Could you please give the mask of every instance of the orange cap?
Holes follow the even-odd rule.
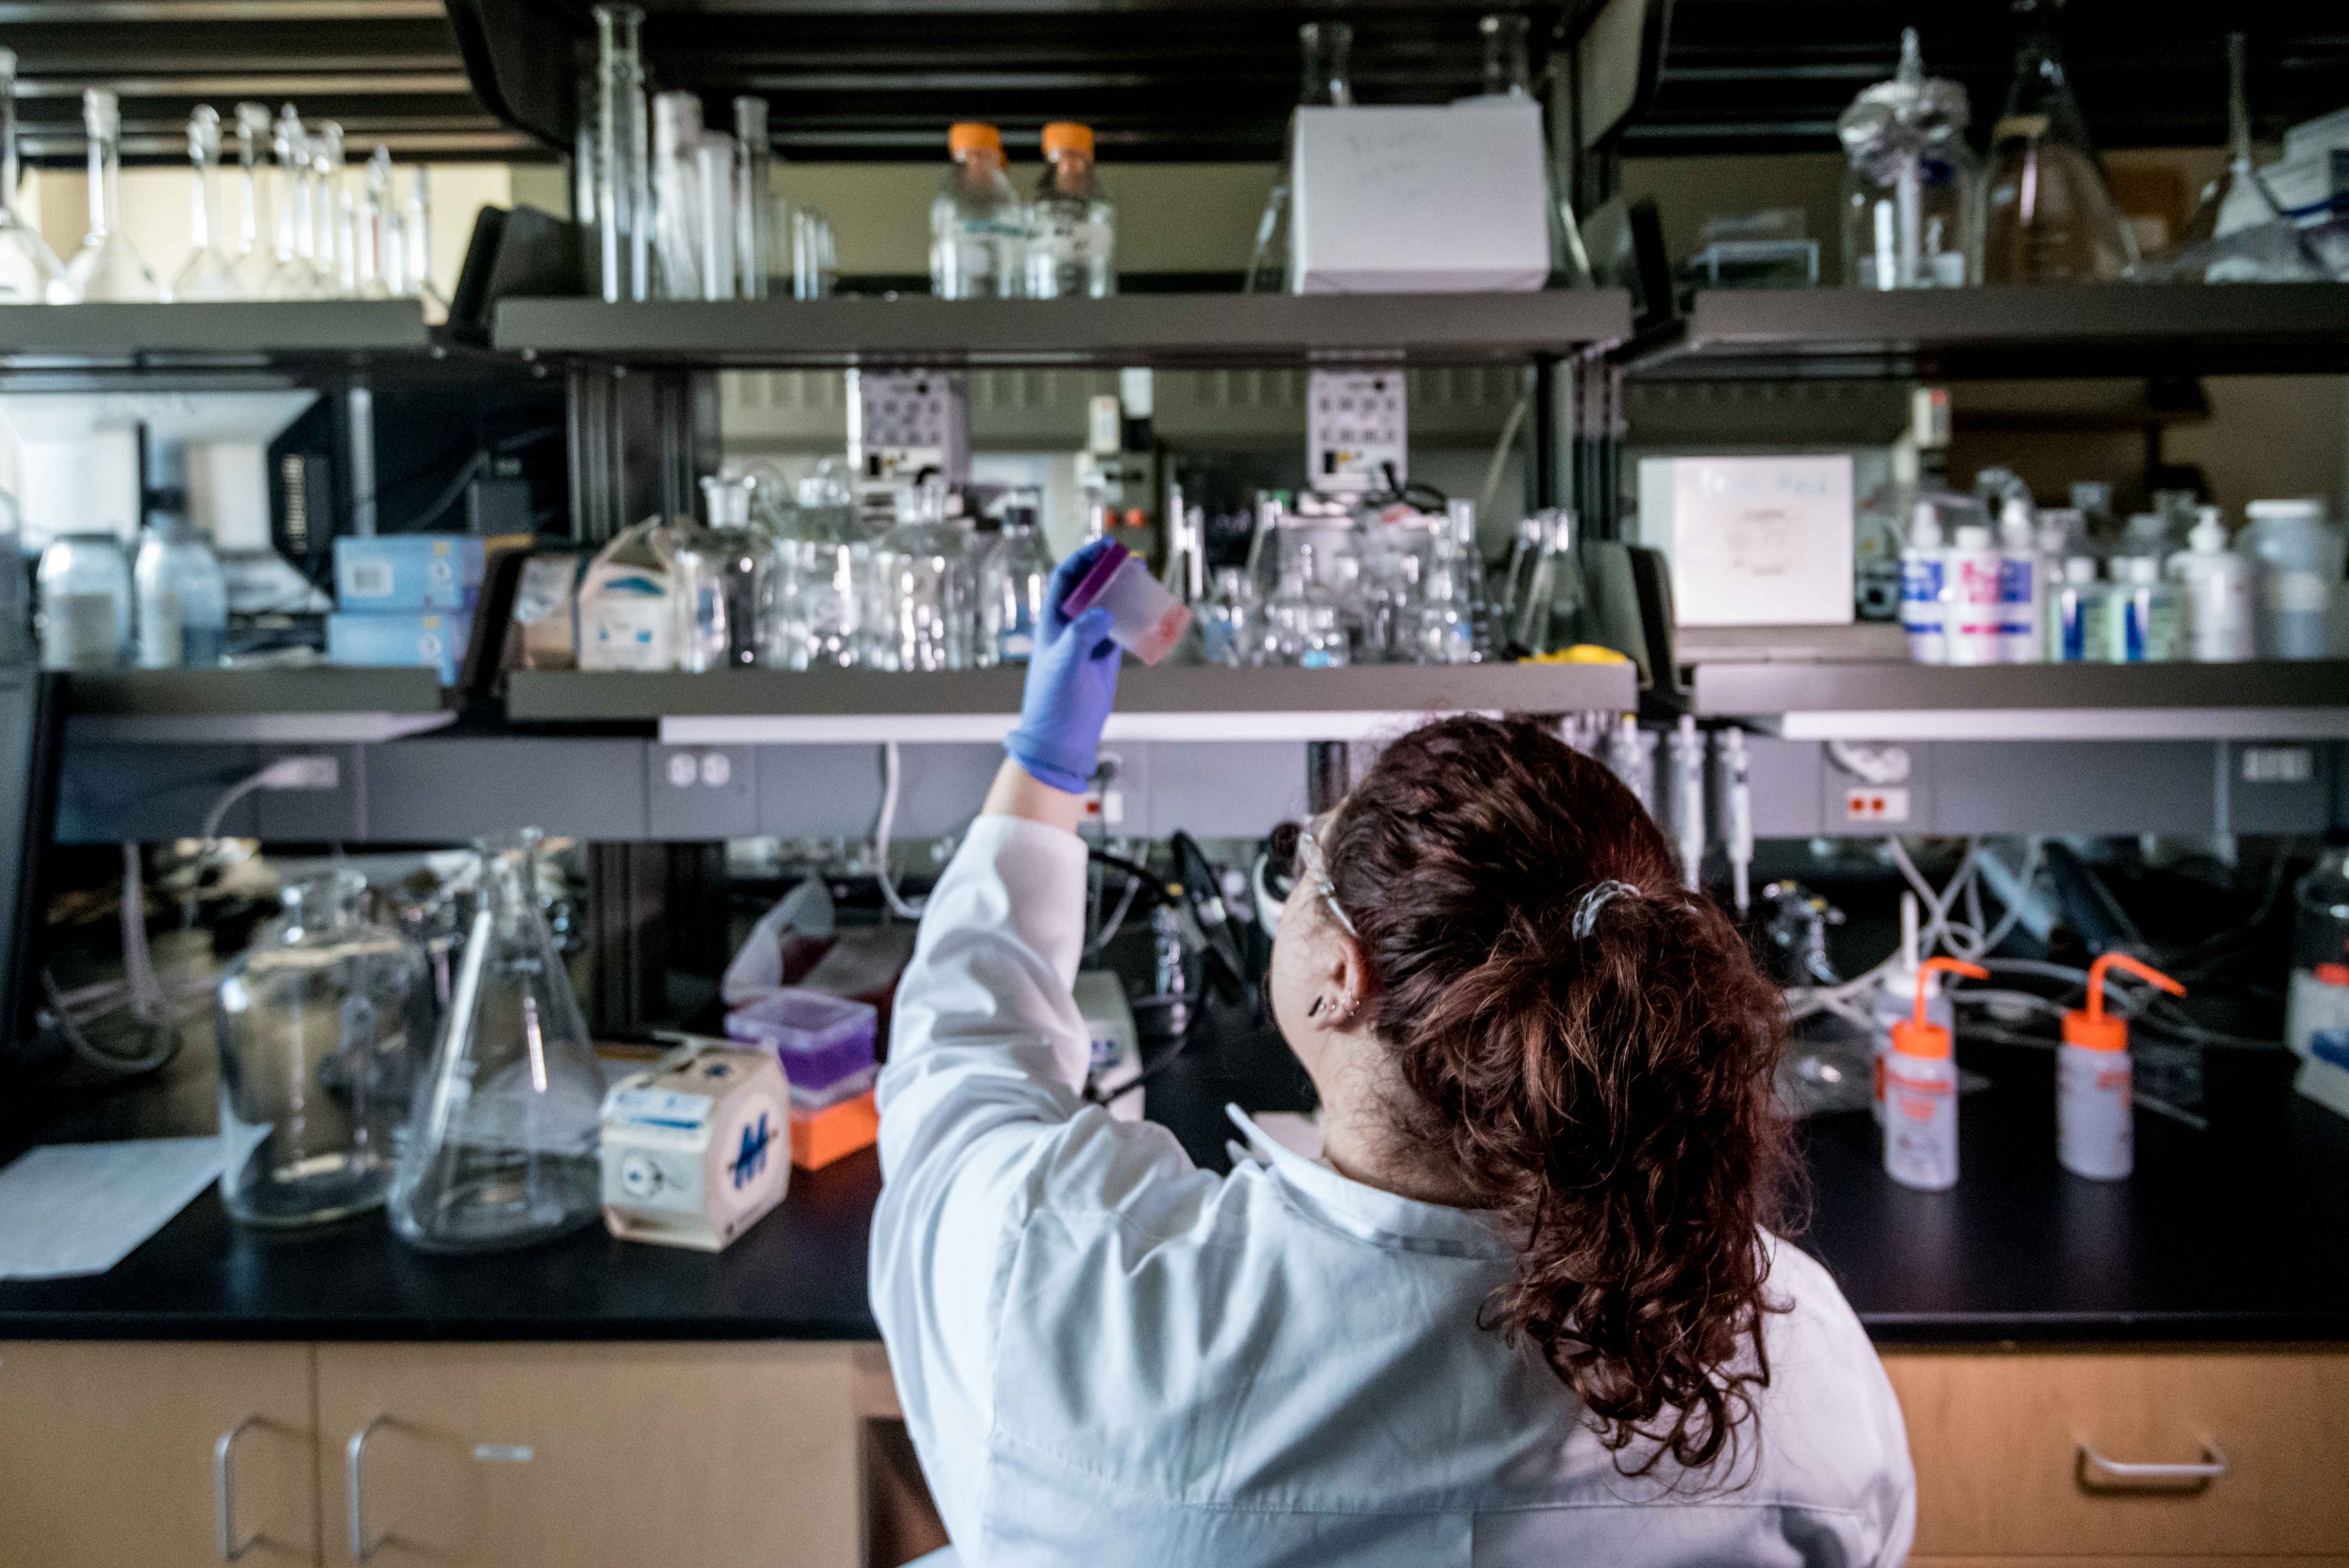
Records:
[[[1913,1017],[1895,1023],[1889,1032],[1894,1051],[1920,1058],[1946,1058],[1951,1054],[1951,1031],[1927,1020],[1928,976],[1936,972],[1954,974],[1978,979],[1989,978],[1988,971],[1977,965],[1944,957],[1932,957],[1920,965]]]
[[[1147,516],[1141,508],[1129,508],[1124,516],[1124,526],[1133,529],[1140,529],[1147,526]]]
[[[2121,1052],[2127,1048],[2127,1023],[2124,1017],[2107,1016],[2104,1010],[2106,979],[2108,969],[2116,966],[2136,974],[2172,995],[2184,995],[2187,990],[2181,984],[2123,953],[2109,952],[2095,958],[2089,971],[2087,1008],[2065,1012],[2061,1034],[2065,1044],[2099,1051]]]
[[[1043,127],[1041,136],[1042,150],[1047,159],[1061,153],[1074,153],[1089,158],[1094,154],[1094,136],[1089,126],[1076,122],[1049,122]]]
[[[1001,155],[1003,149],[1000,132],[994,125],[980,122],[957,122],[950,127],[948,142],[950,153],[958,159],[976,151],[988,151]]]

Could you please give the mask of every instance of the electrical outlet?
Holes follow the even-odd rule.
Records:
[[[1889,824],[1906,823],[1910,816],[1909,791],[1904,787],[1856,787],[1846,790],[1846,821],[1851,823]]]
[[[2248,784],[2306,784],[2314,779],[2314,751],[2308,747],[2245,747],[2241,752],[2241,780]]]

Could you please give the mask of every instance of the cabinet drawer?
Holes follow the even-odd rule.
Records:
[[[326,1345],[317,1349],[328,1563],[352,1563],[352,1531],[362,1532],[374,1568],[854,1568],[859,1560],[860,1491],[854,1367],[849,1345]],[[367,1434],[358,1461],[350,1459],[351,1439]]]
[[[2349,1553],[2349,1488],[2339,1480],[2349,1466],[2349,1352],[2330,1349],[2235,1350],[1904,1352],[1883,1357],[1904,1413],[1918,1478],[1918,1559],[2064,1554],[2085,1558]],[[2134,1463],[2200,1461],[2207,1445],[2225,1457],[2226,1473],[2208,1481],[2116,1481],[2094,1476],[2083,1461],[2083,1443],[2108,1460]]]

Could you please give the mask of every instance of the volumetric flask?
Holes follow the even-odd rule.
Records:
[[[599,1218],[601,1073],[562,961],[538,904],[536,834],[534,830],[482,843],[482,892],[429,1073],[418,1090],[389,1203],[390,1222],[401,1239],[423,1250],[456,1253],[516,1247],[554,1237]]]

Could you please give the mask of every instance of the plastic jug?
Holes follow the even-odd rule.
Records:
[[[2344,574],[2344,542],[2340,531],[2327,525],[2323,502],[2313,498],[2251,501],[2245,511],[2249,522],[2242,534],[2242,549],[2259,563],[2259,646],[2261,656],[2292,659],[2324,658],[2330,650],[2332,613]]]

